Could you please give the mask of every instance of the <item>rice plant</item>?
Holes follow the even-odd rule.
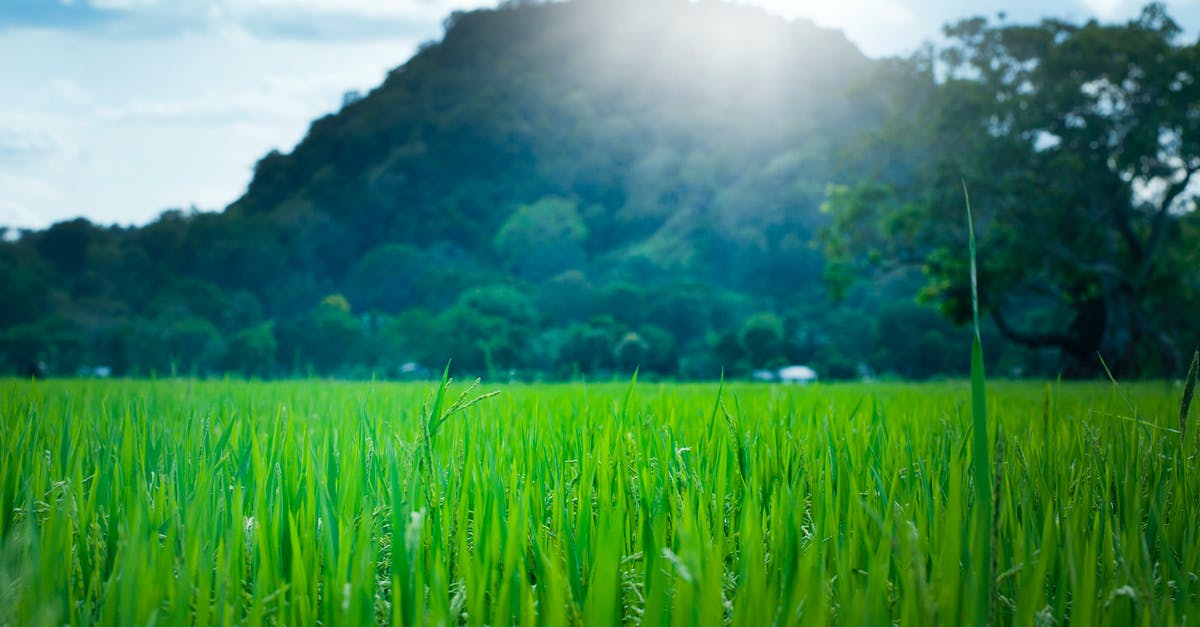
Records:
[[[985,482],[995,498],[984,502],[975,460],[972,384],[774,386],[742,384],[507,385],[488,398],[448,380],[443,385],[322,383],[18,381],[0,382],[0,625],[260,624],[609,625],[973,624],[990,618],[992,624],[1193,624],[1200,615],[1200,483],[1195,452],[1176,437],[1179,391],[1165,384],[1123,385],[1139,420],[1122,420],[1129,407],[1107,384],[1052,384],[1045,401],[1032,384],[990,382],[986,404],[998,464]],[[990,519],[987,549],[973,533]]]

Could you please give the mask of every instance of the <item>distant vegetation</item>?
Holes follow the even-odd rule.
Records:
[[[567,3],[526,3],[450,16],[443,41],[427,46],[377,88],[316,122],[294,152],[263,157],[245,194],[221,213],[169,212],[140,228],[103,227],[77,219],[0,244],[0,370],[24,375],[40,364],[52,375],[105,366],[117,375],[188,374],[399,376],[454,360],[456,372],[553,378],[641,371],[645,377],[713,378],[795,363],[812,365],[826,378],[890,375],[912,378],[963,374],[965,251],[960,192],[963,178],[977,200],[985,338],[993,374],[1095,374],[1099,350],[1121,375],[1179,374],[1179,358],[1200,340],[1200,261],[1192,173],[1200,169],[1197,55],[1158,6],[1130,25],[995,25],[972,19],[950,28],[947,48],[904,60],[868,61],[841,34],[719,3],[578,1]]]

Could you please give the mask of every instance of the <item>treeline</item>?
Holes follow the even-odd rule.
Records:
[[[10,297],[0,337],[0,358],[7,373],[26,374],[39,364],[48,375],[91,376],[99,366],[113,375],[293,377],[314,375],[359,378],[424,377],[452,358],[456,371],[502,378],[543,379],[625,376],[637,368],[647,376],[698,379],[746,375],[754,368],[775,368],[794,363],[810,364],[827,378],[855,378],[869,374],[922,378],[960,373],[964,332],[909,297],[916,277],[899,277],[855,290],[853,298],[834,305],[818,287],[782,312],[764,309],[763,299],[691,279],[647,286],[621,280],[596,285],[580,270],[567,270],[539,282],[506,280],[505,274],[449,253],[429,259],[422,251],[391,243],[365,256],[348,273],[340,292],[327,294],[289,316],[270,316],[253,290],[224,290],[211,282],[164,272],[158,246],[167,246],[168,224],[183,229],[217,218],[213,214],[168,214],[143,229],[98,228],[83,221],[66,222],[3,246],[4,276]],[[422,262],[429,266],[411,275],[393,268],[412,268]],[[441,307],[412,304],[446,303]]]
[[[851,308],[781,315],[765,311],[744,317],[745,303],[732,293],[714,301],[712,292],[701,284],[680,284],[652,292],[624,282],[597,289],[582,283],[573,286],[555,285],[532,296],[506,284],[468,289],[444,312],[414,309],[395,314],[353,311],[344,296],[335,293],[295,318],[234,322],[219,315],[216,323],[175,303],[166,312],[148,318],[130,317],[97,330],[61,314],[9,327],[0,336],[0,351],[6,372],[24,374],[36,366],[48,374],[93,376],[100,367],[106,375],[144,376],[159,375],[277,377],[313,376],[406,378],[430,376],[433,367],[453,357],[456,371],[502,378],[549,379],[630,374],[636,368],[650,376],[696,379],[746,375],[753,368],[776,368],[795,363],[810,364],[832,379],[878,374],[918,378],[959,373],[963,333],[925,307],[899,299],[883,306],[873,318]],[[562,277],[564,283],[582,277]]]

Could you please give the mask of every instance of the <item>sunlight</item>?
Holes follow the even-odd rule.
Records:
[[[899,3],[882,0],[847,0],[839,2],[827,2],[816,0],[739,0],[740,4],[759,7],[772,14],[789,19],[808,19],[823,27],[841,30],[861,49],[869,55],[892,54],[899,46],[906,46],[910,38],[909,33],[919,26],[919,19],[911,9]]]

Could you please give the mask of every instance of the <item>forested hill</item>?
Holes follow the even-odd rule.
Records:
[[[277,316],[304,306],[311,294],[295,299],[289,284],[300,267],[319,293],[343,290],[355,308],[378,306],[345,280],[364,253],[389,242],[415,246],[441,267],[460,255],[487,268],[504,268],[509,278],[538,282],[574,268],[605,281],[634,272],[640,281],[688,276],[742,286],[767,269],[758,265],[797,237],[806,239],[828,180],[834,150],[855,131],[856,112],[847,105],[847,90],[866,68],[865,59],[839,34],[724,5],[674,1],[618,3],[591,1],[459,14],[449,18],[444,42],[424,49],[365,98],[317,122],[291,156],[269,155],[261,161],[247,193],[229,211],[241,220],[327,223],[299,244],[287,242],[292,259],[257,265],[262,274],[243,275],[246,287],[271,285],[264,304]],[[396,293],[390,306],[445,305],[416,295],[407,298]],[[807,253],[780,261],[816,272],[815,259]],[[779,281],[780,294],[796,289]]]
[[[579,0],[565,3],[520,4],[449,16],[443,41],[425,46],[370,93],[318,120],[291,154],[270,153],[260,160],[245,194],[221,213],[167,212],[146,227],[125,229],[72,221],[24,235],[0,248],[0,287],[7,296],[0,315],[4,369],[17,372],[38,361],[62,375],[103,364],[118,374],[189,373],[395,375],[407,361],[436,367],[453,357],[457,370],[482,373],[513,369],[559,375],[627,370],[703,377],[802,360],[851,375],[877,326],[855,327],[862,315],[826,325],[821,253],[811,240],[824,220],[819,209],[843,148],[873,124],[871,98],[855,92],[874,65],[839,33],[716,2]],[[906,309],[900,314],[945,331],[936,318]]]

